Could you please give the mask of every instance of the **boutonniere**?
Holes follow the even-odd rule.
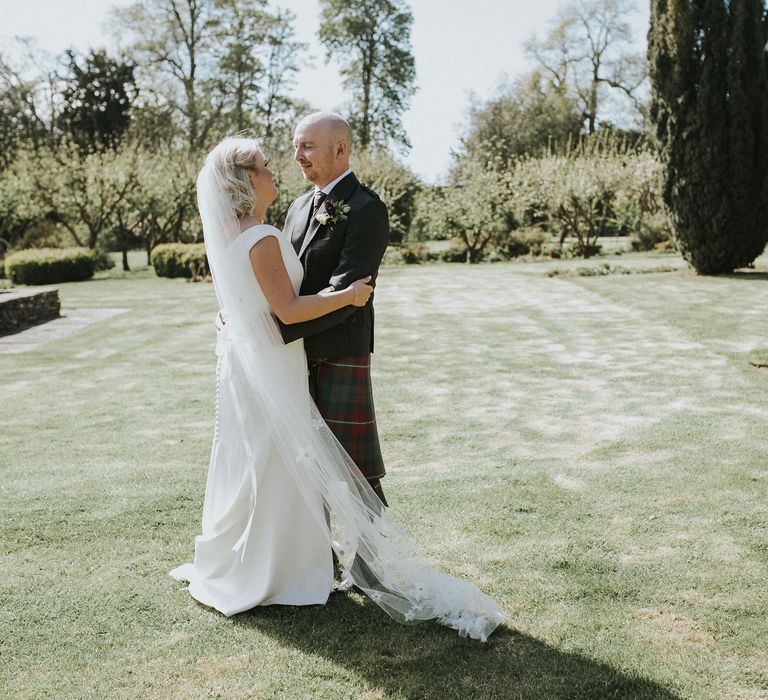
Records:
[[[342,200],[333,201],[326,199],[318,211],[315,215],[315,219],[322,225],[326,225],[343,221],[347,216],[351,208],[349,204]]]

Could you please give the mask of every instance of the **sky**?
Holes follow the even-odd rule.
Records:
[[[402,158],[411,169],[428,182],[438,182],[448,169],[452,149],[457,149],[471,94],[479,101],[490,97],[505,75],[511,78],[532,68],[524,55],[523,42],[533,34],[543,35],[563,4],[560,0],[409,0],[414,18],[411,38],[416,64],[418,90],[402,120],[412,144],[412,150]],[[114,40],[104,24],[112,6],[131,4],[127,0],[0,0],[0,51],[18,36],[35,36],[41,48],[55,55],[70,47],[83,51],[93,48],[112,48]],[[299,74],[294,93],[318,109],[340,111],[346,99],[336,63],[326,63],[324,49],[317,39],[319,0],[274,0],[269,4],[290,9],[297,15],[296,30],[298,40],[308,43],[312,64]],[[627,17],[632,27],[638,48],[644,45],[648,21],[647,3],[638,3],[638,11]]]

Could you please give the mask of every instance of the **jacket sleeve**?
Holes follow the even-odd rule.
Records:
[[[370,275],[372,278],[370,284],[374,287],[380,264],[389,241],[389,225],[386,205],[378,199],[372,199],[359,211],[355,221],[350,220],[349,225],[338,263],[329,280],[329,286],[337,291],[345,289],[354,281]],[[341,323],[361,308],[350,305],[316,319],[294,324],[284,324],[278,320],[282,336],[286,344],[327,330]],[[373,294],[367,303],[372,304]]]

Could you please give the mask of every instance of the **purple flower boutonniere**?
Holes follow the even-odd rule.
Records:
[[[342,200],[334,201],[326,199],[315,215],[315,219],[322,225],[332,224],[346,219],[351,207],[350,205]]]

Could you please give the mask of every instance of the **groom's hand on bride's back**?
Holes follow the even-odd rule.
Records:
[[[224,327],[226,325],[226,321],[224,316],[221,310],[219,310],[216,316],[215,323],[217,331],[221,331]]]

